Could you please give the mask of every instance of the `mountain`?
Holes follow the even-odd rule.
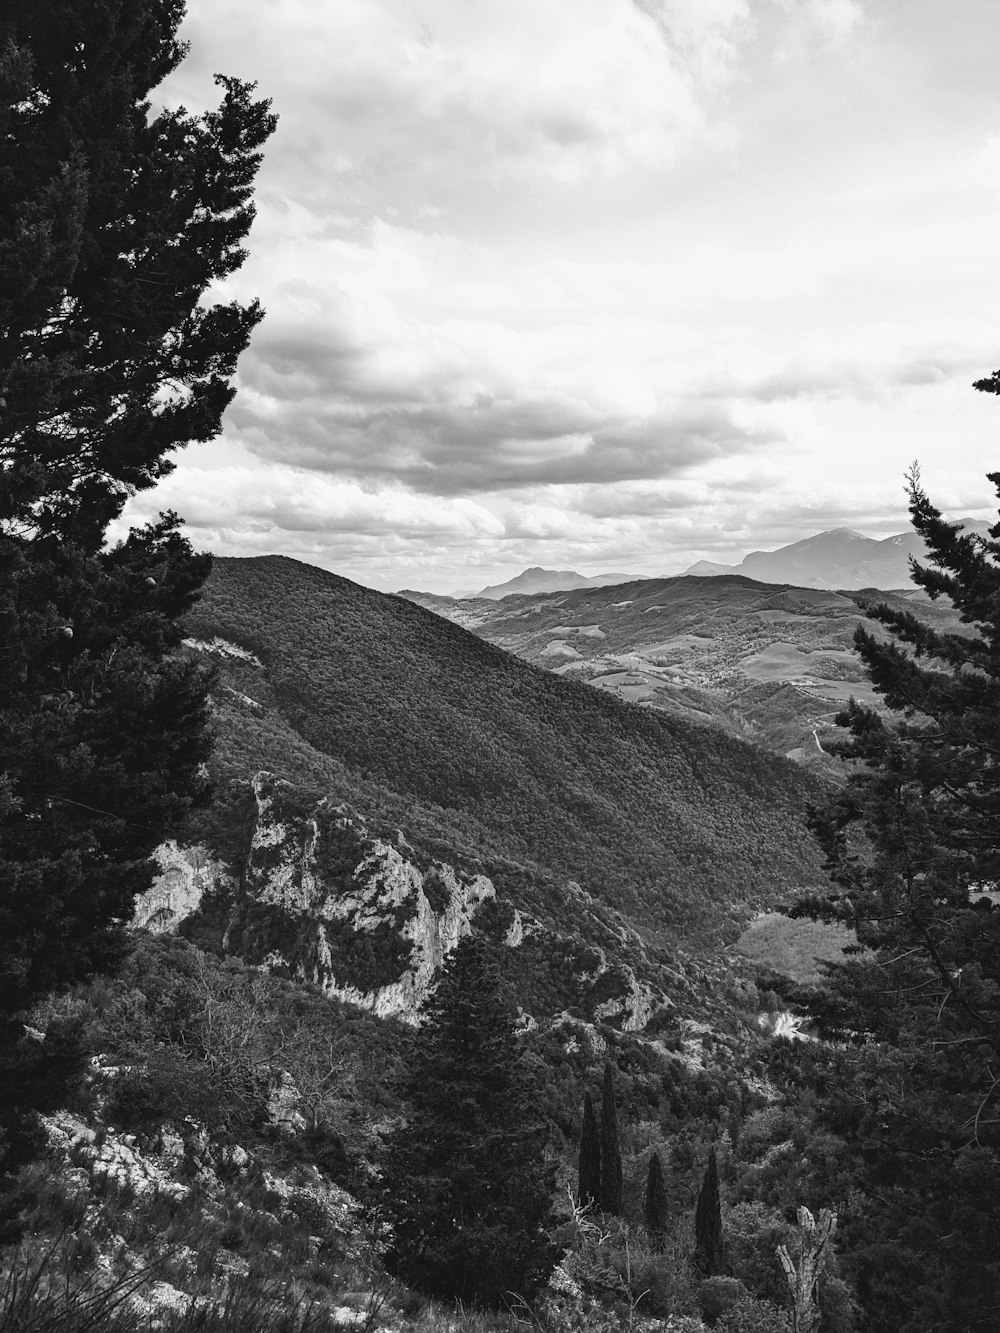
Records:
[[[587,587],[597,587],[629,582],[635,579],[633,574],[609,573],[588,577],[583,576],[573,571],[548,570],[538,567],[531,567],[505,583],[484,588],[472,597],[496,600],[515,594],[530,595],[546,592]]]
[[[871,704],[877,698],[853,650],[853,636],[873,595],[761,583],[736,574],[707,579],[690,575],[667,579],[642,580],[612,588],[571,590],[500,602],[455,603],[432,608],[501,647],[559,675],[579,680],[620,698],[746,737],[807,765],[832,770],[836,767],[823,749],[825,737],[835,730],[834,716],[852,695]],[[913,610],[939,628],[961,629],[952,608],[913,589],[878,594],[877,600]]]
[[[909,557],[924,560],[926,554],[922,539],[912,530],[879,540],[866,537],[848,528],[834,528],[773,551],[750,552],[739,565],[729,567],[702,560],[690,567],[684,574],[703,577],[726,573],[739,573],[762,582],[789,583],[804,587],[855,590],[865,588],[895,589],[909,587]],[[991,525],[977,520],[957,520],[965,530],[985,535]]]
[[[190,650],[216,658],[219,670],[216,776],[231,788],[231,827],[213,829],[214,840],[246,841],[247,810],[238,799],[252,773],[265,769],[350,805],[381,830],[404,829],[409,840],[488,874],[515,906],[559,926],[577,913],[571,881],[606,909],[626,916],[647,937],[667,942],[726,934],[733,919],[774,903],[796,887],[820,880],[818,858],[803,822],[804,806],[820,792],[796,767],[732,737],[625,701],[536,668],[412,602],[361,587],[323,570],[281,557],[217,560],[201,602],[189,619]]]

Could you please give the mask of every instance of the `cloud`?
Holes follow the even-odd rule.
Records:
[[[311,0],[287,0],[279,7],[248,7],[240,0],[192,0],[187,28],[193,55],[171,84],[171,95],[189,97],[224,54],[226,67],[257,77],[283,114],[280,163],[271,163],[271,182],[298,177],[312,199],[343,197],[345,189],[369,205],[387,196],[435,205],[434,186],[455,175],[497,186],[515,179],[542,179],[573,183],[592,177],[610,180],[635,165],[661,167],[689,145],[712,134],[711,97],[733,72],[735,22],[746,9],[745,0],[715,0],[708,4],[634,5],[591,0],[425,0],[407,7],[385,0],[338,0],[337,5],[317,5]]]
[[[348,532],[355,535],[376,535],[390,531],[400,538],[458,539],[501,535],[504,525],[487,508],[463,498],[429,500],[398,488],[367,489],[350,480],[326,478],[279,465],[265,466],[236,465],[204,471],[180,465],[157,489],[154,495],[141,495],[131,503],[130,520],[168,506],[180,510],[192,529],[236,534]]]
[[[186,515],[199,542],[221,552],[285,551],[382,585],[454,586],[501,581],[521,563],[661,573],[708,554],[726,561],[836,523],[899,530],[902,471],[915,453],[970,495],[995,450],[995,421],[967,384],[997,364],[997,133],[993,68],[975,36],[924,0],[903,27],[879,20],[884,8],[851,0],[353,0],[248,6],[237,0],[188,0],[191,52],[165,93],[196,108],[214,102],[213,69],[256,79],[282,118],[260,177],[248,264],[219,290],[240,299],[259,294],[268,314],[239,365],[239,391],[220,443],[192,454],[159,490],[134,502],[137,516],[171,504]]]

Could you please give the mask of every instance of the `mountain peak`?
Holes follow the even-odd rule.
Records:
[[[520,574],[504,583],[484,588],[472,596],[494,600],[498,600],[513,594],[528,595],[610,585],[634,580],[638,576],[621,573],[609,573],[587,577],[571,570],[551,570],[540,567],[529,567]]]

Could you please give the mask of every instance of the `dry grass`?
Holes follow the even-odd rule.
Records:
[[[734,946],[737,951],[757,964],[802,984],[813,984],[823,980],[819,962],[840,962],[844,957],[844,948],[857,943],[853,932],[843,925],[789,918],[779,913],[770,913],[753,921]]]

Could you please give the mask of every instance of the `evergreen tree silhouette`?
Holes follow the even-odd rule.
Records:
[[[915,464],[907,478],[911,521],[927,547],[926,560],[911,562],[912,581],[932,600],[954,609],[961,626],[944,624],[918,601],[891,604],[873,599],[867,613],[878,629],[858,628],[854,644],[880,699],[877,709],[852,699],[836,720],[846,734],[830,748],[852,761],[846,782],[812,820],[833,882],[828,892],[803,898],[795,913],[841,921],[855,930],[864,951],[833,970],[810,1004],[827,1044],[798,1061],[806,1078],[812,1060],[821,1061],[815,1087],[822,1124],[837,1130],[860,1191],[869,1199],[861,1229],[845,1231],[841,1245],[872,1326],[963,1330],[995,1323],[1000,1304],[1000,1255],[995,1244],[987,1261],[982,1238],[1000,1233],[1000,913],[993,890],[1000,880],[1000,522],[984,537],[946,520],[926,494]],[[1000,392],[1000,371],[974,387]],[[1000,498],[1000,471],[987,477]]]
[[[601,1204],[601,1137],[591,1095],[587,1090],[584,1101],[583,1120],[579,1153],[578,1198],[581,1206],[598,1208]]]
[[[538,1084],[515,1035],[516,1010],[504,986],[498,945],[470,935],[451,954],[428,1006],[426,1021],[417,1032],[415,1056],[405,1091],[410,1110],[407,1122],[388,1139],[376,1215],[391,1227],[392,1239],[386,1258],[390,1269],[408,1283],[432,1295],[498,1307],[514,1292],[528,1299],[548,1277],[557,1255],[549,1236],[553,1174],[545,1158],[546,1129],[538,1113]]]
[[[662,1241],[666,1230],[668,1218],[668,1206],[661,1161],[658,1153],[654,1150],[649,1159],[645,1197],[645,1215],[648,1230],[655,1239]]]
[[[695,1241],[694,1266],[703,1278],[723,1272],[723,1238],[720,1194],[715,1146],[710,1149],[707,1167],[697,1199],[695,1219]]]
[[[622,1208],[623,1177],[615,1094],[613,1066],[609,1063],[605,1068],[602,1095],[601,1128],[601,1154],[600,1177],[602,1210],[607,1214],[620,1215]]]
[[[209,672],[182,656],[179,617],[193,605],[211,562],[193,552],[171,513],[109,547],[104,538],[129,497],[169,473],[174,448],[218,435],[240,353],[262,315],[259,305],[204,300],[209,288],[242,265],[261,146],[275,127],[266,102],[252,100],[252,86],[223,77],[220,108],[199,117],[180,110],[151,114],[149,94],[183,59],[181,0],[5,0],[0,15],[0,734],[0,1170],[30,1152],[31,1122],[45,1081],[22,1042],[21,1010],[45,993],[86,978],[118,958],[135,895],[152,883],[151,852],[207,794]]]

